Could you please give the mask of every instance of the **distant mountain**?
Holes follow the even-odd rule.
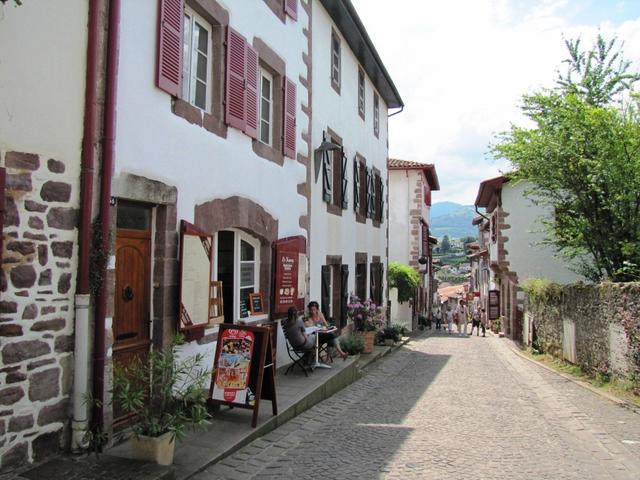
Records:
[[[452,202],[439,202],[432,205],[430,215],[430,234],[438,238],[442,238],[445,234],[452,238],[459,238],[469,236],[477,236],[477,227],[473,226],[471,222],[476,215],[474,206],[470,205],[463,205]]]

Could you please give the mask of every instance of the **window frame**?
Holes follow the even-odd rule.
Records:
[[[333,28],[331,33],[330,54],[330,74],[331,84],[334,90],[339,94],[341,89],[341,38]]]
[[[183,23],[184,27],[182,49],[183,47],[183,68],[181,74],[181,98],[191,105],[206,113],[211,113],[212,107],[212,93],[214,86],[213,71],[214,53],[213,42],[214,26],[189,6],[185,4],[183,15]],[[197,71],[197,57],[200,52],[197,48],[194,32],[194,28],[196,24],[207,32],[206,74],[204,108],[197,104],[195,99],[196,91],[195,87],[198,82],[197,74],[193,69],[195,63]],[[187,32],[185,23],[188,17],[189,21],[189,31]],[[187,35],[189,35],[189,43],[187,52]]]
[[[366,83],[365,76],[364,72],[360,66],[358,69],[358,112],[360,117],[365,121],[366,99]]]
[[[379,95],[374,91],[373,106],[373,130],[375,138],[379,138],[380,123],[379,114],[380,109],[379,106]]]
[[[259,129],[258,134],[258,141],[273,148],[274,142],[274,114],[275,90],[274,86],[275,80],[275,76],[264,67],[260,66],[260,84],[258,108]],[[263,118],[263,103],[264,99],[263,92],[263,84],[265,79],[270,82],[269,115],[267,122],[269,139],[268,141],[264,141],[262,137],[262,125],[265,120]]]

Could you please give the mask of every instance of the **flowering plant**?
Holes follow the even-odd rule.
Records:
[[[361,301],[359,297],[354,294],[351,294],[347,308],[347,316],[353,321],[355,331],[376,331],[380,329],[383,324],[382,311],[381,307],[377,305],[369,299]]]

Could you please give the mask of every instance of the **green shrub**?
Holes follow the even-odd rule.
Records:
[[[365,346],[364,343],[364,338],[361,336],[357,336],[352,334],[350,335],[341,337],[340,340],[341,349],[350,355],[356,355],[364,351]]]
[[[393,262],[389,264],[388,276],[390,288],[398,288],[398,302],[403,303],[413,298],[416,289],[420,284],[420,274],[408,265],[397,262]]]

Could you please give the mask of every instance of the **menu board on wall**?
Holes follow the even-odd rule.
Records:
[[[285,314],[290,307],[295,307],[300,311],[304,309],[304,293],[301,297],[301,290],[300,286],[301,282],[306,282],[306,279],[300,279],[300,272],[304,272],[305,268],[300,264],[301,260],[306,262],[306,256],[302,254],[306,253],[306,241],[304,237],[299,236],[278,240],[274,245],[275,272],[274,303],[274,313],[279,314]]]
[[[489,320],[495,320],[500,318],[500,294],[499,290],[489,290],[488,295],[488,312]]]

